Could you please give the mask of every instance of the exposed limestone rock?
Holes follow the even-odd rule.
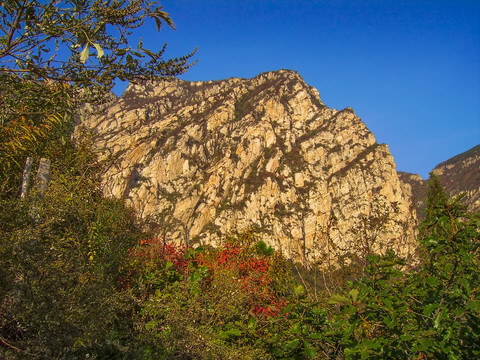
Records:
[[[462,202],[471,213],[480,211],[480,144],[471,149],[452,158],[436,166],[432,171],[436,175],[450,197],[454,197],[463,194]],[[403,172],[399,172],[401,181],[411,187],[414,196],[417,213],[420,219],[424,218],[425,205],[425,200],[427,196],[428,180],[424,180],[418,175]]]
[[[350,108],[339,111],[329,109],[321,101],[317,90],[307,85],[296,72],[282,70],[262,74],[250,80],[234,78],[222,81],[196,82],[174,80],[130,86],[124,94],[97,115],[86,117],[84,125],[97,131],[97,145],[103,159],[111,163],[103,177],[105,194],[126,199],[142,216],[156,218],[160,228],[166,229],[169,238],[194,244],[205,243],[217,244],[225,234],[253,228],[262,233],[265,241],[290,256],[300,259],[330,259],[339,254],[394,248],[405,256],[414,250],[413,222],[414,216],[410,210],[408,189],[400,183],[388,146],[377,144],[373,135]]]

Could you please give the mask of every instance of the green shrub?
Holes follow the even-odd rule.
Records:
[[[126,207],[121,201],[103,198],[99,189],[98,166],[88,149],[71,144],[62,150],[62,155],[53,164],[51,180],[42,203],[38,204],[33,196],[22,200],[9,197],[1,199],[0,210],[0,339],[0,358],[37,359],[91,357],[122,353],[126,356],[132,351],[130,332],[132,328],[128,314],[133,306],[131,299],[118,288],[118,269],[126,259],[127,249],[137,242],[143,233],[132,210]],[[32,206],[37,207],[36,215],[32,214]]]
[[[480,301],[478,291],[480,287],[479,251],[480,247],[480,238],[478,223],[471,217],[464,213],[457,201],[451,201],[432,192],[428,206],[433,207],[422,226],[424,236],[420,239],[422,250],[422,261],[417,269],[407,272],[400,271],[398,266],[404,263],[392,252],[388,252],[385,256],[369,255],[365,278],[351,283],[343,293],[332,297],[332,301],[338,305],[339,311],[331,320],[332,331],[331,340],[336,345],[341,347],[346,358],[376,359],[441,358],[457,359],[476,358],[480,357],[480,344],[478,340],[480,333]]]

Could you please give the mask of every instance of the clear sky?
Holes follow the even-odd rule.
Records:
[[[374,134],[378,142],[388,144],[396,162],[398,170],[418,173],[424,178],[428,178],[428,172],[439,163],[480,143],[480,0],[334,0],[330,1],[318,0],[165,0],[160,3],[171,16],[176,26],[176,31],[165,28],[158,33],[153,25],[142,30],[143,46],[156,49],[168,42],[166,57],[181,56],[198,47],[196,58],[199,62],[181,78],[187,80],[217,80],[232,77],[251,78],[262,72],[281,69],[297,70],[308,84],[317,88],[324,103],[331,108],[342,109],[350,105]]]

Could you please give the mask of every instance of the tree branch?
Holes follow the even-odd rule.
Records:
[[[22,350],[8,343],[1,337],[0,338],[0,342],[7,346],[8,347],[14,349],[14,350],[24,352],[24,350]]]
[[[13,24],[10,28],[9,35],[8,33],[6,45],[7,50],[10,49],[11,43],[16,29],[20,23],[22,17],[28,0],[24,0],[23,4],[20,9],[17,13],[17,15]]]

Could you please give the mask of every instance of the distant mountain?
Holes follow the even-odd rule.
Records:
[[[464,193],[463,203],[469,211],[474,212],[480,211],[480,145],[478,145],[465,152],[455,156],[444,162],[436,166],[432,171],[439,179],[446,191],[451,196],[455,196]],[[428,180],[422,180],[421,176],[403,172],[398,172],[401,181],[411,186],[419,219],[423,219],[425,207],[425,202],[428,186]]]

